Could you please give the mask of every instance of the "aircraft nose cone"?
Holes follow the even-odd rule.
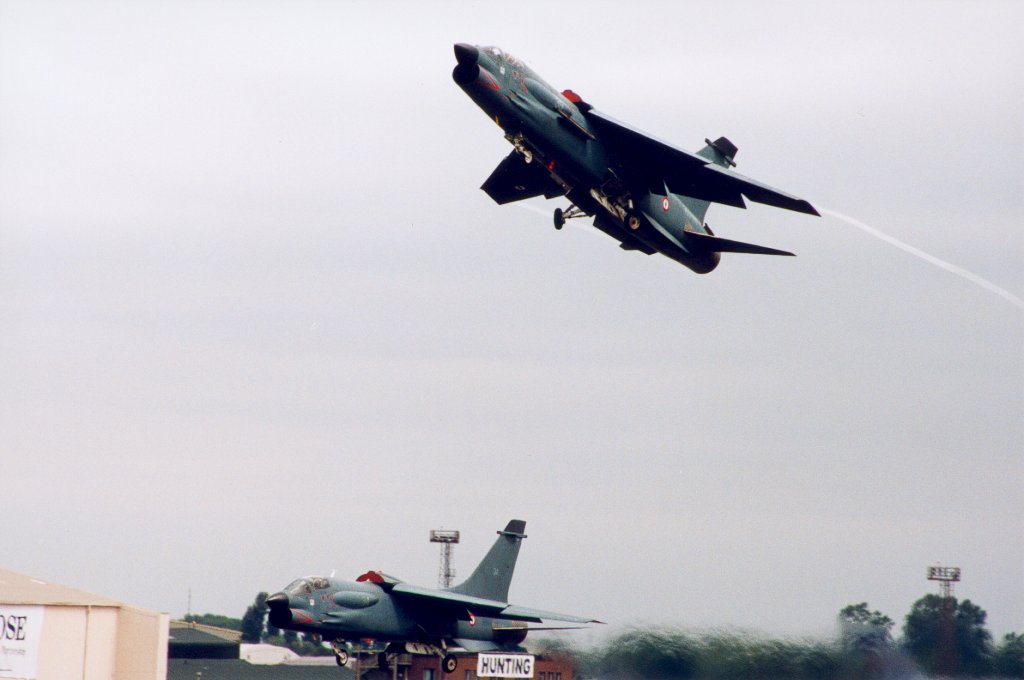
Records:
[[[271,624],[277,627],[282,627],[288,625],[292,620],[292,615],[290,607],[290,599],[286,593],[282,592],[278,592],[268,597],[266,603],[269,609],[269,617]]]
[[[457,61],[460,65],[467,66],[476,65],[480,51],[475,46],[464,43],[458,43],[454,45],[454,50]]]

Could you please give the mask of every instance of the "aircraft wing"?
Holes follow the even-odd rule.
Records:
[[[526,163],[520,154],[513,151],[496,168],[481,187],[495,202],[502,205],[516,201],[543,195],[547,198],[561,196],[564,192],[554,181],[543,167],[538,163]]]
[[[616,157],[659,189],[663,180],[672,192],[704,200],[744,208],[744,196],[755,202],[804,213],[820,215],[809,202],[712,163],[699,155],[678,148],[629,126],[594,109],[590,109],[584,114],[613,150]]]
[[[502,612],[502,618],[506,618],[518,620],[526,620],[536,622],[542,622],[546,620],[552,620],[565,622],[598,624],[602,622],[592,618],[558,613],[513,605],[509,605]]]
[[[469,611],[476,615],[494,618],[525,621],[540,623],[544,620],[552,620],[579,623],[601,623],[590,618],[545,611],[522,607],[498,601],[441,590],[430,589],[400,582],[390,590],[392,596],[423,606],[429,606],[433,608],[449,610],[459,618],[468,618]]]

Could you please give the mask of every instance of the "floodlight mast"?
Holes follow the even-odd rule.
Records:
[[[960,581],[961,569],[957,567],[930,566],[927,570],[927,579],[940,582],[940,593],[943,598],[951,598],[953,589],[952,584]]]
[[[455,571],[451,564],[454,543],[455,544],[459,543],[461,533],[457,530],[430,530],[430,543],[441,543],[441,549],[439,575],[439,587],[444,588],[449,588],[452,584],[455,575]]]
[[[927,580],[939,581],[942,600],[939,625],[939,669],[943,675],[952,676],[956,668],[954,617],[955,601],[953,597],[952,583],[960,581],[961,571],[959,567],[929,566],[927,570]]]

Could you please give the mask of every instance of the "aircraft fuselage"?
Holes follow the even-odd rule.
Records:
[[[544,167],[571,202],[588,214],[597,216],[595,226],[627,245],[636,241],[681,263],[698,273],[709,273],[719,263],[719,252],[704,251],[688,234],[708,234],[706,227],[680,200],[665,188],[661,195],[637,183],[618,164],[598,132],[594,130],[578,106],[546,82],[523,62],[497,48],[458,44],[455,48],[458,63],[453,72],[455,82],[505,133],[505,137],[526,160]]]

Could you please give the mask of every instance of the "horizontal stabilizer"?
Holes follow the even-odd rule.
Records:
[[[587,628],[583,626],[533,626],[517,625],[501,626],[496,624],[491,626],[493,631],[511,631],[515,632],[522,631],[550,631],[573,630],[586,630]],[[602,623],[594,621],[590,623]]]
[[[468,652],[477,654],[484,652],[498,651],[502,648],[493,642],[468,639],[457,638],[453,640],[455,644]]]
[[[544,620],[552,620],[575,623],[600,624],[602,622],[589,617],[563,614],[513,605],[510,605],[501,611],[501,618],[541,622]]]
[[[768,247],[712,236],[687,231],[685,241],[688,249],[692,243],[698,249],[709,252],[729,252],[749,254],[788,256],[795,256],[794,253]]]

